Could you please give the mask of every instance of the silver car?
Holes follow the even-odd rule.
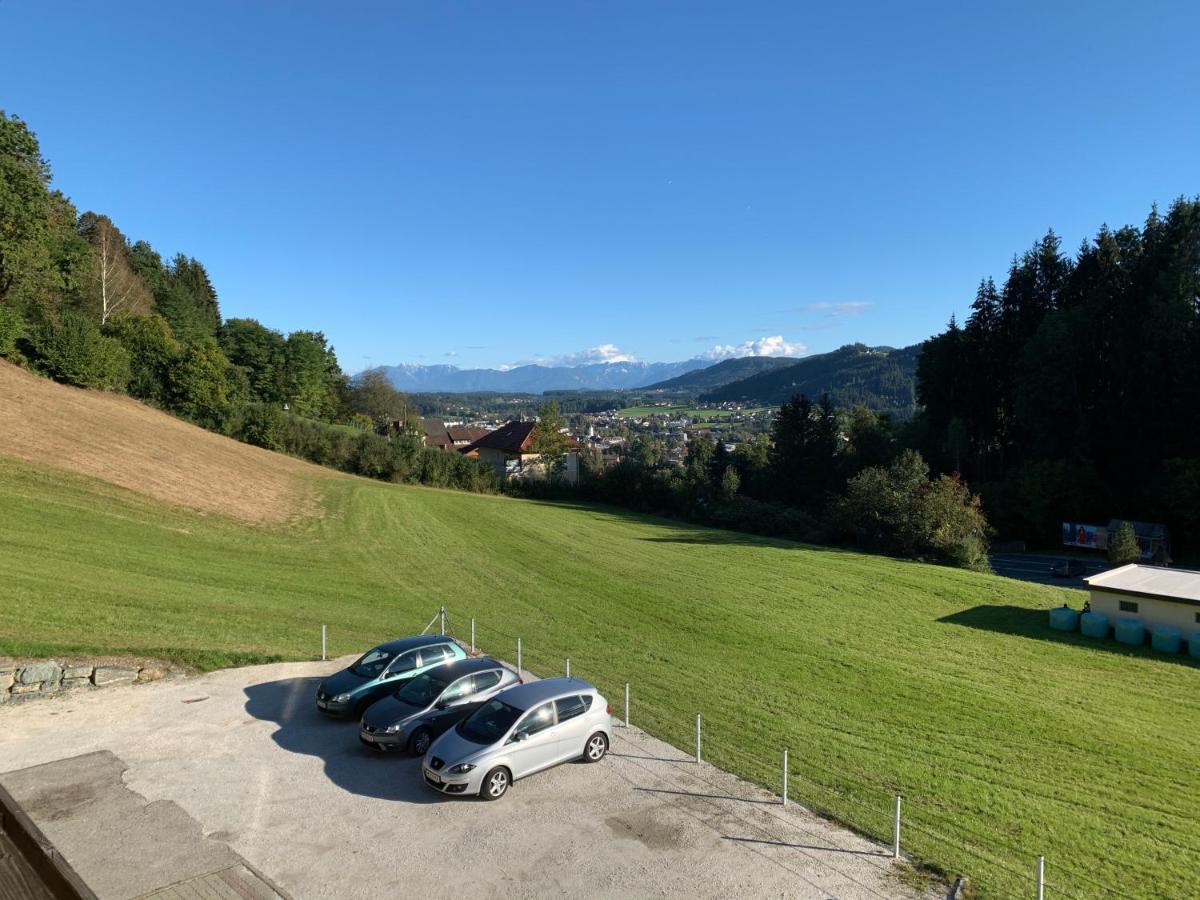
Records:
[[[422,762],[423,777],[428,785],[448,795],[477,794],[487,800],[496,800],[505,795],[512,781],[573,759],[597,763],[608,751],[612,734],[611,712],[606,700],[591,683],[575,678],[553,678],[512,687],[496,696],[435,741]]]
[[[376,702],[367,709],[361,720],[360,741],[378,751],[404,751],[422,757],[435,739],[503,690],[519,683],[517,675],[493,658],[456,660],[431,669],[410,679],[392,695]]]

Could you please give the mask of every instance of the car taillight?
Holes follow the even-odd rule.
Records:
[[[611,715],[611,704],[606,704],[606,714]]]

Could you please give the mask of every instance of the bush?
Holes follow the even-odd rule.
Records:
[[[0,303],[0,357],[8,357],[16,355],[16,341],[25,334],[25,322],[19,311],[10,305]]]
[[[120,342],[130,356],[130,378],[127,390],[131,396],[159,405],[166,404],[172,368],[183,352],[183,348],[174,337],[166,320],[159,316],[122,315],[114,318],[104,328],[105,333]]]
[[[266,403],[248,403],[240,408],[232,433],[238,440],[270,450],[283,450],[283,412],[276,404]]]
[[[988,571],[987,548],[987,523],[978,497],[971,494],[957,476],[942,476],[930,481],[928,467],[916,451],[908,450],[888,468],[871,467],[848,481],[846,492],[831,507],[829,519],[833,531],[858,546],[894,555],[949,564],[979,571]]]
[[[372,433],[359,435],[356,441],[353,462],[353,472],[367,477],[385,480],[390,480],[394,467],[391,447],[387,437]]]
[[[203,427],[215,430],[223,430],[245,394],[244,386],[227,358],[214,341],[210,339],[186,347],[181,355],[174,360],[169,373],[167,394],[168,404],[171,410]]]
[[[38,368],[56,380],[76,386],[118,391],[123,390],[130,378],[130,362],[128,353],[118,341],[104,335],[90,318],[74,310],[65,310],[55,319],[48,320],[39,327],[31,337]]]

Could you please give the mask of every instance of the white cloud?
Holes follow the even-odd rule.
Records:
[[[499,368],[506,370],[517,366],[534,364],[543,366],[568,367],[599,363],[625,363],[638,361],[633,354],[622,351],[615,344],[607,343],[575,352],[550,356],[538,356]]]
[[[458,356],[458,351],[448,351],[444,353],[444,357],[454,357]]]
[[[698,355],[698,358],[717,361],[727,359],[751,356],[800,356],[808,349],[804,344],[787,342],[780,334],[774,336],[765,336],[756,340],[748,340],[739,345],[718,345]]]
[[[809,304],[800,308],[800,312],[824,312],[827,317],[859,316],[868,308],[875,305],[873,301],[843,301],[841,302],[821,302]]]

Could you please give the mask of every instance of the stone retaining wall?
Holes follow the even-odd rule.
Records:
[[[18,703],[77,690],[90,690],[114,685],[140,683],[158,680],[174,673],[169,668],[157,663],[121,665],[72,661],[62,662],[47,660],[24,662],[0,657],[0,704]]]

